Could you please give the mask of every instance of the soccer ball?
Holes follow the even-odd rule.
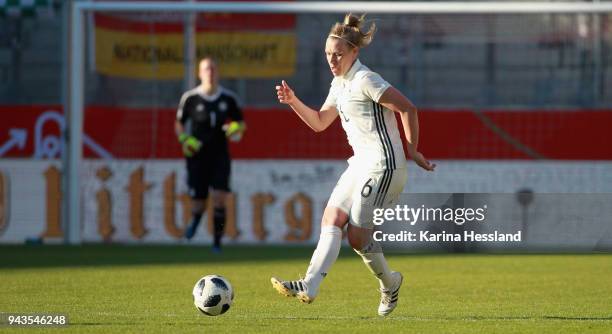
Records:
[[[207,275],[197,281],[193,289],[193,298],[196,308],[204,314],[210,316],[215,316],[220,315],[228,311],[233,301],[234,297],[232,286],[226,278],[218,275]]]

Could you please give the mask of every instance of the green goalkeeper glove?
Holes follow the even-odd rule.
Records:
[[[180,134],[178,139],[182,146],[182,150],[184,155],[187,157],[192,157],[195,153],[199,151],[202,145],[202,144],[198,139],[193,136],[188,135],[184,133]]]
[[[238,142],[241,140],[242,136],[246,130],[246,126],[244,122],[239,122],[233,121],[225,125],[221,128],[225,131],[226,137],[227,137],[233,142]]]

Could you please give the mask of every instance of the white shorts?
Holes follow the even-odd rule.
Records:
[[[366,228],[373,228],[373,210],[376,208],[384,208],[393,205],[398,199],[402,191],[407,180],[407,169],[385,170],[361,171],[354,167],[349,166],[341,176],[331,195],[327,205],[341,209],[349,215],[349,222],[357,227]]]

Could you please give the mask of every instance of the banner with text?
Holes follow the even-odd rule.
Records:
[[[373,222],[379,225],[387,235],[377,235],[384,247],[397,245],[401,249],[459,250],[518,249],[553,249],[592,250],[602,240],[604,246],[608,246],[612,224],[609,204],[612,199],[609,179],[612,163],[599,163],[596,169],[588,163],[535,163],[473,162],[463,161],[445,165],[434,175],[414,167],[408,170],[409,180],[397,206],[373,213]],[[80,172],[82,219],[82,239],[87,242],[166,243],[181,242],[184,229],[190,218],[190,201],[187,195],[184,160],[160,160],[86,159]],[[321,216],[333,187],[347,166],[346,161],[330,160],[238,160],[233,163],[231,181],[233,193],[228,202],[227,240],[236,243],[314,243],[318,239]],[[1,159],[0,164],[0,243],[21,243],[28,239],[63,240],[61,209],[63,196],[61,190],[62,169],[59,161],[39,159]],[[456,236],[473,227],[476,234],[515,234],[521,231],[520,240],[511,242],[456,240]],[[193,243],[209,243],[211,239],[211,216],[194,238]],[[486,192],[513,192],[488,197],[477,194],[460,194],[471,191]],[[409,231],[420,235],[421,230],[430,232],[422,239],[410,240]],[[575,192],[551,196],[540,192]]]
[[[197,16],[204,23],[196,25],[196,58],[211,56],[218,60],[221,76],[227,78],[264,78],[294,75],[296,56],[295,20],[293,15],[268,15],[226,14],[221,17],[217,15]],[[184,28],[183,17],[144,17],[130,17],[95,14],[95,63],[98,71],[106,75],[137,79],[150,79],[175,80],[184,78]]]

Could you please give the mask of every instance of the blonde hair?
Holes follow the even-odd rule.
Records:
[[[350,13],[345,16],[343,23],[338,22],[333,25],[328,36],[343,40],[350,46],[356,48],[362,48],[370,44],[373,38],[373,36],[376,30],[376,25],[372,22],[367,32],[362,32],[361,27],[362,24],[365,20],[365,15],[357,16]]]

